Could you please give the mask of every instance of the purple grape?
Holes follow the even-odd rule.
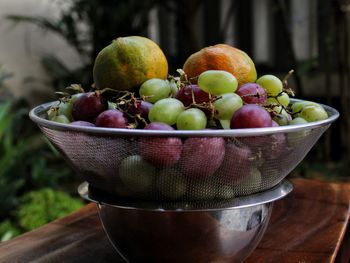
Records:
[[[243,137],[238,139],[240,142],[245,144],[252,148],[254,147],[258,147],[263,150],[263,155],[265,159],[278,159],[283,153],[284,155],[287,148],[286,147],[286,139],[284,134],[282,133],[275,133],[277,134],[259,136]],[[271,127],[275,127],[279,126],[276,122],[272,120],[272,122]]]
[[[100,127],[117,128],[127,128],[128,124],[128,122],[123,113],[118,110],[114,109],[110,109],[100,113],[96,119],[96,126]]]
[[[270,114],[263,107],[253,104],[246,104],[236,111],[231,119],[230,126],[231,129],[250,128],[272,127],[272,120]]]
[[[167,124],[159,122],[154,122],[147,124],[144,129],[151,130],[174,130],[174,128]]]
[[[251,150],[247,147],[239,147],[231,143],[226,145],[225,150],[225,156],[222,163],[220,167],[215,174],[226,184],[231,185],[236,185],[242,181],[246,177],[249,175],[251,169],[252,163],[250,159],[252,155]]]
[[[130,105],[127,110],[129,114],[130,114],[134,116],[138,114],[143,118],[146,119],[148,119],[148,115],[149,111],[153,105],[152,103],[142,100],[136,100],[134,104]]]
[[[241,143],[242,143],[247,146],[248,146],[252,149],[259,147],[265,144],[265,143],[269,143],[269,141],[268,136],[248,136],[250,137],[245,137],[237,138],[237,140]]]
[[[184,174],[191,177],[204,178],[212,176],[220,166],[224,158],[225,154],[225,142],[223,138],[219,137],[202,137],[200,138],[188,138],[184,143],[180,161],[179,162]]]
[[[208,93],[205,92],[196,85],[189,85],[182,87],[177,93],[175,98],[179,100],[183,103],[185,107],[190,106],[192,103],[193,105],[192,92],[196,103],[200,103],[209,102],[210,98]]]
[[[73,119],[76,121],[80,120],[92,122],[100,113],[107,109],[107,105],[102,101],[100,96],[94,92],[89,92],[82,95],[74,102],[72,111]]]
[[[172,137],[146,137],[139,140],[139,148],[141,156],[146,160],[151,163],[155,165],[162,166],[169,166],[173,165],[178,162],[180,158],[182,149],[182,143],[181,139]],[[172,127],[166,124],[157,122],[153,122],[145,126],[145,130],[174,130]]]
[[[267,99],[267,94],[264,88],[262,88],[259,84],[253,83],[246,83],[239,87],[238,88],[236,92],[242,99],[245,103],[250,104],[262,104],[266,103]]]
[[[82,126],[91,127],[95,127],[95,124],[91,123],[92,122],[82,121],[75,121],[70,123],[71,125]]]

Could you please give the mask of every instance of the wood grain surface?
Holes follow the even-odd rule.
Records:
[[[350,190],[350,184],[342,183],[329,183],[312,180],[293,179],[294,191],[287,197],[275,203],[270,223],[264,236],[259,245],[245,263],[284,263],[304,263],[349,262],[350,254],[350,233],[347,229],[349,218]],[[40,228],[9,241],[0,244],[0,262],[43,262],[47,263],[64,262],[72,263],[79,262],[89,263],[108,262],[123,262],[107,239],[100,224],[95,204],[89,204],[80,210],[67,217],[57,220]]]
[[[299,179],[293,181],[294,187],[294,191],[286,198],[275,203],[270,223],[265,234],[254,253],[245,261],[248,263],[283,262],[288,263],[315,262],[336,262],[336,258],[342,248],[345,252],[350,250],[349,244],[343,243],[349,220],[350,190],[350,185],[345,183],[328,183],[317,181],[311,181]]]

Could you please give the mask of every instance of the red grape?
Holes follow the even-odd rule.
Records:
[[[169,166],[173,165],[180,159],[182,148],[182,143],[181,139],[172,137],[145,137],[139,139],[139,148],[141,156],[146,160],[151,163],[155,165],[165,166]],[[163,123],[154,122],[145,126],[145,130],[175,130],[170,126]]]
[[[176,97],[176,99],[180,100],[184,105],[185,107],[189,106],[194,103],[193,102],[192,93],[196,103],[200,103],[209,102],[210,98],[209,99],[209,94],[205,92],[196,85],[188,85],[183,87],[177,92]]]
[[[250,128],[272,127],[272,120],[270,114],[263,107],[253,104],[248,104],[244,105],[236,111],[231,119],[230,126],[231,129]]]
[[[204,178],[212,176],[220,166],[224,158],[225,152],[225,142],[223,138],[219,137],[204,137],[198,138],[189,138],[184,142],[183,149],[180,161],[180,165],[185,175],[193,177]]]
[[[225,156],[221,165],[219,169],[217,170],[216,175],[225,183],[231,185],[236,185],[242,181],[245,177],[249,175],[250,170],[252,163],[250,159],[252,154],[251,150],[247,147],[239,147],[232,143],[226,145],[225,150]]]
[[[236,92],[242,99],[245,103],[250,104],[262,104],[266,103],[267,99],[267,94],[265,90],[259,84],[253,83],[246,83],[239,87]]]
[[[167,124],[159,122],[154,122],[147,124],[144,129],[151,130],[174,130],[174,128]]]
[[[149,110],[153,105],[152,103],[142,100],[136,100],[136,102],[128,107],[127,112],[132,115],[134,116],[138,114],[143,118],[146,119],[148,119]]]
[[[110,109],[100,113],[96,119],[96,126],[100,127],[117,128],[127,128],[128,122],[123,113],[118,110],[114,109]]]
[[[82,95],[74,102],[72,111],[73,119],[75,120],[92,121],[102,112],[107,109],[107,104],[102,101],[100,96],[94,92],[89,92]]]

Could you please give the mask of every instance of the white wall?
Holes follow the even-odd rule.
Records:
[[[48,79],[47,74],[40,64],[40,55],[47,53],[54,53],[65,60],[72,68],[79,64],[79,58],[75,52],[66,44],[64,40],[52,33],[45,33],[36,26],[25,23],[16,26],[10,21],[5,19],[4,16],[10,14],[27,15],[53,17],[53,18],[58,16],[60,8],[57,3],[59,1],[41,0],[0,0],[0,63],[6,71],[14,73],[14,76],[6,82],[11,88],[15,96],[18,96],[27,93],[28,86],[24,82],[25,78],[29,76],[34,77],[39,80],[35,83],[35,88],[44,89],[51,94],[50,88],[43,83]]]

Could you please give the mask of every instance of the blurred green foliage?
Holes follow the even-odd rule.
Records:
[[[0,190],[0,219],[15,207],[18,203],[18,196],[29,190],[44,187],[56,187],[62,183],[70,180],[74,178],[70,169],[64,162],[61,156],[50,148],[47,141],[34,124],[28,119],[28,106],[23,102],[7,101],[0,104]]]
[[[27,231],[31,230],[70,213],[82,207],[83,203],[80,199],[76,199],[71,197],[67,193],[53,190],[50,188],[44,188],[37,191],[33,191],[25,194],[21,199],[21,203],[18,208],[16,212],[16,217],[18,220],[20,226],[23,230]]]
[[[78,208],[77,201],[73,200],[71,205],[67,205],[71,200],[59,194],[45,190],[42,194],[40,189],[48,187],[56,188],[60,187],[65,183],[69,184],[77,180],[71,170],[66,164],[60,155],[49,143],[36,126],[28,117],[29,107],[25,100],[12,97],[8,91],[9,87],[5,86],[5,80],[11,76],[11,74],[6,73],[0,67],[0,94],[7,94],[6,100],[0,100],[0,240],[7,240],[20,233],[29,229],[31,223],[27,217],[19,222],[18,214],[12,213],[19,208],[22,214],[29,209],[33,209],[31,203],[37,205],[36,209],[44,211],[48,206],[42,202],[39,202],[40,198],[45,198],[51,202],[57,200],[63,205],[51,205],[52,211],[47,216],[43,216],[43,212],[37,216],[42,217],[42,221],[38,221],[37,225],[49,222],[46,220],[51,220],[68,212],[73,208]],[[38,190],[39,194],[27,197],[27,193],[34,190]],[[34,216],[36,212],[32,211]]]
[[[6,241],[20,234],[21,232],[13,223],[13,222],[9,220],[6,220],[0,223],[0,242]]]
[[[0,242],[8,240],[24,232],[32,230],[56,219],[64,216],[78,209],[83,206],[83,202],[79,199],[72,197],[66,193],[61,191],[57,191],[50,188],[44,188],[39,190],[29,192],[23,195],[20,199],[18,207],[12,215],[13,216],[12,220],[7,219],[0,223]]]

